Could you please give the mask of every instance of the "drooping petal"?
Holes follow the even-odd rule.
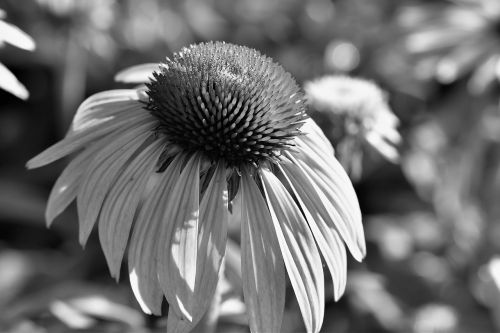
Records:
[[[242,270],[244,298],[247,305],[247,310],[251,332],[280,332],[284,308],[286,282],[283,262],[275,231],[272,226],[273,222],[265,201],[254,180],[244,173],[242,177],[240,190],[242,206],[241,218]]]
[[[317,157],[304,155],[300,156],[302,158],[295,158],[292,153],[287,155],[311,180],[315,187],[318,194],[326,196],[325,205],[330,204],[328,209],[339,233],[346,243],[351,253],[356,260],[360,261],[364,258],[366,251],[365,241],[359,205],[357,197],[345,171],[338,161],[334,158],[330,158],[330,162],[328,166],[321,160]]]
[[[0,64],[0,88],[3,89],[19,98],[25,100],[29,97],[29,92],[25,87],[15,76],[10,70],[1,63]]]
[[[191,322],[193,321],[194,295],[198,249],[199,209],[199,200],[200,154],[194,154],[188,161],[185,167],[172,191],[173,195],[169,198],[165,208],[163,226],[160,232],[160,239],[158,247],[158,268],[160,284],[170,305],[178,315]]]
[[[301,212],[284,186],[273,173],[265,169],[261,169],[260,174],[266,198],[285,264],[291,283],[296,295],[306,328],[308,332],[318,332],[322,325],[324,310],[324,282],[322,265],[320,256],[312,234]]]
[[[29,51],[33,51],[35,48],[35,43],[33,39],[23,31],[17,27],[4,21],[0,20],[0,45],[6,42],[16,47]]]
[[[319,154],[313,151],[300,137],[295,138],[296,147],[295,151],[286,154],[292,159],[296,161],[295,164],[300,166],[304,171],[308,173],[315,183],[323,192],[341,216],[340,223],[337,227],[341,236],[344,238],[352,254],[357,260],[361,260],[365,256],[366,249],[360,209],[356,194],[352,184],[347,174],[344,169],[332,154]],[[342,230],[347,230],[348,234]]]
[[[111,135],[112,133],[117,131],[126,133],[136,127],[140,123],[148,122],[153,124],[156,120],[147,112],[140,112],[133,115],[133,116],[121,118],[111,122],[100,123],[77,132],[56,143],[27,162],[27,167],[30,169],[40,167],[53,162],[61,158],[86,146],[95,140],[107,135]]]
[[[331,213],[332,207],[325,196],[318,192],[311,179],[296,166],[291,163],[281,162],[280,169],[286,178],[295,195],[306,218],[320,250],[331,273],[334,285],[334,294],[336,301],[340,298],[344,292],[346,284],[347,266],[346,252],[344,244],[339,236]]]
[[[133,292],[143,311],[148,314],[154,314],[159,315],[161,312],[161,304],[163,297],[163,292],[159,284],[157,258],[158,237],[164,221],[163,217],[164,207],[181,172],[184,156],[180,153],[173,160],[168,167],[160,176],[158,181],[153,187],[142,206],[136,219],[134,229],[131,237],[128,258],[130,281]]]
[[[50,193],[45,214],[47,226],[50,226],[55,218],[66,209],[67,206],[75,199],[81,184],[82,177],[93,159],[95,154],[103,148],[107,141],[102,139],[88,148],[85,149],[81,152],[71,161],[58,178]]]
[[[146,122],[141,124],[138,124],[133,128],[110,140],[109,145],[103,148],[95,157],[83,177],[82,186],[79,191],[77,197],[77,207],[80,225],[79,239],[81,244],[85,244],[99,213],[104,200],[111,186],[122,171],[125,164],[128,160],[146,140],[151,134],[151,123]]]
[[[198,253],[196,259],[196,276],[194,293],[188,296],[193,298],[192,322],[172,311],[169,315],[167,330],[174,333],[187,333],[196,325],[206,312],[211,304],[218,283],[221,264],[224,257],[227,235],[228,209],[228,201],[227,184],[225,176],[225,167],[219,163],[204,194],[200,206],[198,245]],[[189,304],[190,300],[180,300],[184,303]]]
[[[114,78],[116,82],[128,83],[132,83],[136,84],[149,82],[153,72],[159,70],[159,63],[147,63],[144,64],[133,66],[125,69],[117,73]]]
[[[149,179],[157,166],[157,162],[159,157],[162,152],[162,142],[156,141],[147,147],[132,160],[121,175],[119,175],[104,202],[100,216],[98,225],[100,242],[112,276],[118,280],[119,276],[121,263],[128,239],[134,216],[143,193]]]

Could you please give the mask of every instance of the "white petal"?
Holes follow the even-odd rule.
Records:
[[[149,82],[153,72],[159,70],[160,68],[158,63],[148,63],[130,67],[121,71],[115,75],[115,81],[119,82],[128,83],[144,83]]]
[[[21,99],[25,100],[29,97],[29,93],[25,87],[22,83],[18,81],[14,74],[6,67],[0,62],[0,88],[1,88]]]
[[[242,269],[244,297],[248,313],[251,332],[280,332],[284,308],[286,282],[283,261],[275,232],[272,226],[273,222],[265,201],[253,179],[244,173],[242,177],[240,190],[242,206],[241,219]]]
[[[118,116],[124,115],[129,116],[133,115],[135,113],[148,112],[142,109],[142,105],[138,102],[139,98],[138,92],[136,90],[128,89],[124,89],[120,90],[111,90],[97,93],[87,98],[78,108],[72,122],[71,133],[80,131],[90,126],[107,121],[113,120]]]
[[[96,152],[100,151],[107,142],[101,140],[90,147],[81,152],[71,161],[58,178],[50,193],[45,214],[47,226],[50,226],[55,218],[74,200],[81,184],[82,177],[93,159]]]
[[[129,265],[130,283],[135,296],[144,312],[149,314],[153,313],[159,315],[161,312],[161,302],[163,298],[163,292],[159,284],[157,265],[157,255],[158,237],[161,229],[164,222],[163,217],[164,207],[181,172],[183,156],[178,154],[173,160],[165,171],[161,174],[158,181],[148,195],[137,216],[130,242],[128,261]]]
[[[324,312],[324,280],[321,259],[312,234],[302,214],[290,195],[280,181],[269,170],[261,169],[260,174],[268,205],[288,274],[299,304],[306,328],[308,332],[319,332],[322,324]]]
[[[6,42],[12,45],[25,50],[32,51],[35,49],[35,43],[33,39],[27,34],[23,31],[17,27],[4,21],[0,20],[0,44]]]
[[[118,132],[126,132],[131,130],[138,126],[138,124],[146,122],[153,124],[156,120],[147,112],[142,112],[133,116],[124,118],[117,119],[109,123],[102,123],[92,127],[87,128],[67,137],[48,148],[27,162],[27,167],[30,169],[40,167],[53,162],[63,157],[84,147],[94,141],[106,135],[112,136],[113,133]]]
[[[345,171],[338,161],[334,157],[326,167],[318,158],[305,161],[289,156],[295,165],[299,166],[303,173],[308,175],[315,187],[318,194],[327,197],[321,201],[326,205],[330,204],[328,209],[339,233],[346,243],[351,253],[357,261],[361,261],[364,257],[366,252],[366,248],[360,209],[357,197]]]
[[[332,206],[326,201],[326,197],[321,195],[314,186],[311,179],[297,167],[290,163],[280,163],[280,168],[290,185],[303,211],[320,250],[329,268],[334,284],[334,292],[335,298],[337,301],[344,292],[346,284],[347,264],[345,247],[336,229],[334,221],[330,213]]]
[[[160,240],[158,248],[158,268],[160,284],[171,307],[173,307],[178,316],[182,317],[191,322],[193,317],[194,300],[193,296],[196,276],[196,270],[198,250],[199,208],[199,183],[200,155],[196,154],[190,158],[172,191],[175,195],[171,196],[166,204],[164,216],[163,227],[160,233]]]
[[[200,205],[199,232],[199,246],[197,260],[195,294],[196,300],[195,302],[194,319],[200,319],[207,309],[210,304],[217,286],[220,267],[225,253],[227,237],[228,211],[228,196],[225,167],[220,164],[216,168],[215,172],[204,195]]]
[[[399,154],[395,147],[390,144],[383,139],[378,133],[372,132],[368,132],[366,136],[367,142],[371,145],[378,151],[386,158],[393,163],[397,163],[399,160]]]
[[[347,236],[345,233],[340,232],[344,227],[338,226],[340,234],[346,241],[355,240],[354,244],[347,244],[353,255],[357,260],[361,260],[366,252],[364,235],[360,209],[356,194],[352,184],[345,170],[333,155],[329,154],[319,155],[309,148],[300,138],[296,138],[295,142],[297,146],[295,152],[285,154],[296,160],[295,164],[300,166],[309,174],[316,184],[328,198],[342,217],[339,222],[344,224],[351,235]]]
[[[317,124],[309,117],[304,123],[300,130],[304,135],[300,137],[306,145],[307,145],[319,155],[328,154],[333,155],[334,153],[333,148],[331,144]]]
[[[151,134],[151,124],[147,123],[145,124],[139,124],[134,128],[116,137],[110,137],[109,145],[103,148],[95,157],[82,179],[83,186],[80,189],[77,196],[77,207],[80,225],[79,239],[81,244],[85,244],[100,211],[103,201],[116,178],[122,171],[124,165],[128,160]]]
[[[120,176],[119,175],[106,198],[103,205],[98,224],[100,242],[112,276],[118,280],[119,276],[121,263],[126,246],[135,213],[148,181],[157,166],[157,162],[162,150],[163,145],[160,141],[156,141],[147,147],[132,160]]]

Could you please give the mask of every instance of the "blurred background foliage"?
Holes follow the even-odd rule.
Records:
[[[127,275],[117,284],[110,278],[95,234],[84,251],[78,245],[75,206],[64,213],[50,230],[46,229],[43,216],[49,189],[64,166],[60,164],[29,172],[23,168],[27,160],[63,135],[79,103],[93,92],[116,87],[112,75],[125,67],[146,62],[158,62],[187,44],[210,40],[223,40],[256,48],[282,64],[301,83],[326,74],[346,74],[374,80],[386,91],[391,109],[399,118],[403,142],[399,148],[401,163],[390,163],[374,152],[363,159],[363,171],[355,185],[362,206],[369,255],[361,265],[350,260],[347,294],[336,304],[329,287],[323,332],[500,332],[500,115],[498,106],[500,69],[500,2],[496,0],[174,0],[0,0],[1,19],[20,28],[34,39],[37,50],[30,52],[0,43],[0,61],[25,85],[31,96],[24,101],[2,90],[0,100],[0,332],[152,332],[161,331],[166,319],[142,315],[129,289]],[[218,330],[225,332],[247,332],[239,287],[237,243],[229,246]],[[303,330],[297,305],[292,297],[286,305],[283,332],[299,332]]]

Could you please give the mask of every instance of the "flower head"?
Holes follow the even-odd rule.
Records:
[[[396,128],[399,123],[398,119],[391,111],[386,101],[384,94],[380,88],[372,82],[361,79],[342,76],[325,76],[305,84],[305,91],[310,104],[313,117],[318,119],[331,129],[326,134],[334,144],[339,158],[347,169],[359,177],[362,152],[362,146],[365,141],[390,161],[397,162],[400,157],[395,147],[402,140]]]
[[[31,37],[17,27],[4,21],[5,12],[0,9],[0,47],[7,43],[24,50],[31,51],[35,50],[35,43]],[[0,87],[19,98],[26,99],[29,97],[29,92],[25,87],[6,66],[0,63]]]
[[[96,94],[82,103],[65,138],[28,162],[28,167],[39,167],[72,153],[78,152],[57,181],[50,195],[46,216],[49,223],[76,197],[80,224],[80,240],[84,245],[94,224],[98,220],[99,237],[112,275],[117,277],[130,234],[128,264],[132,289],[144,312],[159,314],[163,297],[169,302],[168,327],[175,332],[189,331],[205,313],[215,289],[226,245],[230,205],[239,205],[241,225],[243,292],[248,309],[250,329],[254,332],[279,332],[284,308],[285,286],[285,267],[295,292],[308,332],[317,332],[321,326],[324,308],[324,282],[321,254],[332,275],[337,299],[344,292],[346,277],[346,256],[343,240],[356,259],[361,260],[366,252],[358,202],[351,183],[333,154],[333,149],[314,122],[305,115],[302,95],[292,77],[268,58],[249,48],[217,42],[194,45],[184,49],[162,64],[136,66],[117,74],[118,81],[147,84],[136,89],[113,90]]]

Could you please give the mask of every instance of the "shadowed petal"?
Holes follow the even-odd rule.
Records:
[[[244,297],[248,313],[251,332],[280,332],[284,308],[285,294],[285,273],[282,258],[275,231],[272,226],[273,222],[265,201],[254,180],[244,173],[242,177],[240,190],[242,206],[241,218],[242,270]]]
[[[325,196],[321,194],[313,184],[311,179],[296,166],[291,163],[284,162],[280,164],[280,170],[282,171],[300,204],[302,211],[303,211],[320,250],[329,268],[334,284],[334,294],[336,301],[340,298],[344,292],[346,284],[347,265],[346,252],[345,247],[336,229],[334,219],[331,214],[333,208],[327,200]]]
[[[302,214],[285,188],[272,172],[262,169],[260,174],[268,205],[288,274],[299,304],[306,328],[308,332],[318,332],[322,325],[324,310],[324,280],[321,259],[312,234]]]
[[[102,149],[107,142],[107,140],[102,139],[88,148],[87,148],[81,152],[71,161],[58,178],[50,193],[45,214],[47,226],[50,226],[55,218],[74,200],[80,187],[83,175],[92,161],[96,153]]]
[[[164,206],[172,192],[172,190],[182,170],[183,155],[179,154],[173,160],[168,167],[161,175],[158,181],[148,195],[138,214],[130,242],[128,261],[129,265],[130,283],[135,296],[144,312],[150,314],[152,313],[158,315],[161,313],[161,304],[163,297],[163,292],[159,284],[157,258],[158,236],[164,222],[163,216]]]
[[[133,66],[125,69],[117,73],[114,78],[115,81],[125,83],[132,83],[136,84],[149,82],[153,72],[159,70],[159,63],[147,63],[144,64]]]
[[[85,244],[99,213],[104,200],[111,186],[122,171],[125,164],[128,160],[145,141],[151,134],[151,125],[148,121],[147,123],[138,124],[133,128],[110,140],[109,145],[105,147],[97,154],[83,177],[85,181],[79,191],[77,197],[77,204],[80,227],[79,239],[81,244]]]
[[[128,239],[133,219],[138,205],[148,181],[157,166],[157,162],[162,150],[163,144],[159,141],[155,141],[135,157],[128,165],[122,174],[118,176],[115,183],[112,187],[103,205],[98,224],[100,241],[104,253],[112,276],[118,280],[119,276],[121,263]]]
[[[193,303],[192,317],[192,321],[186,320],[183,316],[179,316],[174,312],[169,313],[169,318],[167,330],[174,333],[182,333],[189,332],[202,318],[212,303],[212,299],[219,280],[219,274],[222,260],[224,256],[227,237],[228,207],[228,201],[227,184],[225,176],[225,167],[219,163],[204,194],[200,206],[198,246],[198,253],[196,259],[196,276],[194,293],[192,295],[188,294],[188,298],[193,298],[193,301],[180,299],[186,304]]]
[[[194,299],[193,294],[195,285],[198,248],[199,211],[199,200],[200,154],[194,154],[188,161],[185,167],[172,191],[175,195],[171,196],[166,204],[163,226],[160,232],[158,251],[158,268],[160,283],[167,299],[178,315],[191,322],[193,318]]]

